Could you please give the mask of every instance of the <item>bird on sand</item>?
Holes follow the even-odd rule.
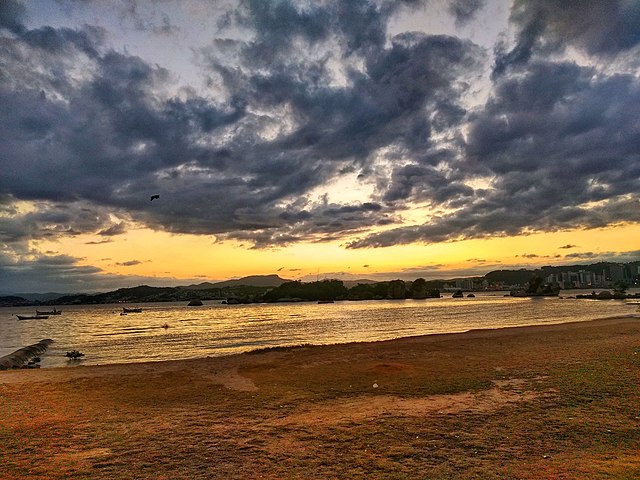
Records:
[[[151,195],[150,200],[151,201],[153,201],[155,199],[159,199],[160,197],[160,195],[158,194],[154,194],[156,195]]]

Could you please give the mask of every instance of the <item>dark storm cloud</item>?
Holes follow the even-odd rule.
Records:
[[[604,2],[597,0],[547,0],[532,2],[517,0],[514,5],[512,17],[517,24],[524,25],[536,18],[543,18],[545,23],[544,33],[548,42],[560,45],[567,42],[580,47],[591,54],[602,54],[609,55],[633,48],[640,43],[640,5],[637,1],[615,0]]]
[[[534,53],[562,52],[568,46],[573,46],[591,55],[609,57],[632,50],[640,44],[640,3],[636,1],[614,0],[605,2],[598,0],[542,0],[533,2],[524,0],[516,0],[512,8],[511,20],[519,29],[515,46],[508,52],[504,44],[499,45],[496,52],[494,75],[499,75],[512,66],[517,66],[527,62]]]
[[[109,215],[103,208],[92,208],[76,203],[67,204],[40,204],[37,210],[23,213],[16,212],[12,215],[0,216],[0,242],[20,242],[30,239],[50,239],[62,236],[72,236],[84,233],[98,233],[107,229],[111,222]]]
[[[173,169],[167,177],[174,185],[183,184],[172,193],[175,204],[150,213],[149,223],[161,223],[173,231],[222,234],[218,238],[236,238],[250,241],[255,230],[255,245],[281,244],[325,234],[328,241],[353,232],[351,225],[340,234],[343,218],[326,221],[320,216],[312,219],[303,209],[292,213],[283,208],[269,206],[276,202],[299,196],[334,177],[346,166],[355,164],[360,169],[379,148],[391,147],[408,152],[419,152],[428,144],[431,127],[426,111],[441,109],[436,130],[458,121],[466,113],[457,103],[464,87],[454,83],[457,78],[477,65],[478,47],[454,38],[407,34],[394,39],[390,48],[379,50],[376,56],[365,57],[364,72],[351,72],[350,85],[343,87],[330,87],[329,72],[320,65],[295,58],[288,63],[288,57],[279,59],[266,71],[250,63],[244,63],[246,70],[231,69],[214,57],[210,58],[212,68],[219,73],[226,89],[248,104],[268,110],[286,105],[296,126],[292,131],[269,141],[256,136],[256,130],[272,124],[272,118],[246,116],[237,124],[243,133],[218,151],[208,152],[209,164],[198,159],[192,168]],[[211,193],[189,187],[202,177],[201,167],[219,166],[222,172],[207,182],[223,201],[225,209],[206,212],[206,218],[198,218],[194,203]],[[273,49],[286,48],[296,27],[279,33],[269,46]],[[361,216],[358,228],[388,222],[387,217]],[[251,3],[261,14],[251,18],[259,32],[266,28],[268,14]],[[281,222],[293,214],[307,216],[307,223],[294,228]],[[292,23],[302,22],[299,12],[286,8]],[[343,54],[352,54],[350,45],[358,44],[353,40],[347,40]],[[245,48],[252,48],[265,40],[258,34],[258,39]],[[308,40],[320,42],[323,36],[319,33]],[[326,12],[313,14],[336,16],[336,11]],[[374,30],[384,24],[374,20]]]
[[[449,5],[449,11],[454,16],[457,25],[463,25],[471,21],[479,10],[483,8],[487,0],[452,0]]]
[[[404,167],[395,170],[387,195],[393,198],[435,198],[442,204],[459,198],[456,211],[434,216],[428,224],[398,228],[367,237],[350,244],[352,248],[390,245],[418,241],[429,243],[499,235],[513,235],[581,227],[594,228],[624,222],[640,221],[640,159],[638,152],[640,141],[637,119],[640,114],[640,83],[635,76],[623,74],[597,75],[593,69],[566,62],[545,62],[535,61],[516,75],[505,75],[496,80],[492,95],[486,105],[470,116],[469,131],[463,162],[457,165],[463,174],[457,182],[456,172],[447,172],[451,193],[444,189],[428,191],[429,182],[444,186],[437,173],[421,174],[424,168]],[[491,187],[483,190],[464,189],[465,174],[492,179]],[[434,192],[444,192],[440,199]]]
[[[256,35],[241,45],[240,69],[211,56],[211,63],[228,94],[214,101],[192,94],[177,99],[158,95],[171,79],[168,71],[135,57],[106,49],[98,29],[15,28],[17,35],[0,39],[5,76],[0,84],[0,101],[7,107],[0,112],[0,133],[6,174],[0,178],[0,191],[21,200],[56,202],[89,201],[151,226],[178,233],[216,234],[221,238],[238,238],[262,246],[301,240],[333,240],[371,226],[388,224],[396,220],[394,213],[379,203],[319,206],[305,195],[346,169],[366,171],[369,158],[382,148],[420,155],[429,145],[431,130],[440,131],[458,123],[466,115],[458,100],[466,88],[457,80],[477,66],[478,47],[453,37],[406,34],[397,37],[387,46],[386,25],[392,14],[408,2],[335,2],[303,8],[292,2],[243,2],[234,19]],[[345,70],[347,84],[334,87],[330,67],[301,55],[294,43],[301,38],[318,47],[324,57],[360,59],[362,68]],[[101,217],[100,223],[74,224],[60,218],[58,234],[96,233],[102,235],[122,234],[124,226],[116,227]],[[267,140],[259,131],[281,127],[279,109],[285,106],[290,110],[290,129]],[[20,216],[32,236],[40,220]],[[162,194],[162,202],[148,203],[149,194]],[[85,66],[80,72],[72,69],[77,61]],[[438,112],[430,120],[428,111]],[[272,51],[267,59],[264,49]]]
[[[5,28],[15,33],[19,32],[23,30],[23,25],[26,15],[26,11],[25,7],[21,2],[14,0],[3,0],[0,4],[0,28]]]
[[[571,63],[540,58],[544,52],[561,52],[561,32],[568,31],[567,41],[590,54],[612,56],[636,47],[635,6],[616,1],[611,11],[601,12],[594,1],[580,11],[572,2],[568,8],[585,28],[575,29],[556,1],[516,2],[512,15],[518,41],[514,48],[498,47],[492,94],[486,104],[470,111],[464,100],[470,89],[470,79],[480,74],[486,57],[478,46],[455,37],[408,32],[390,38],[386,27],[395,14],[418,3],[389,1],[265,2],[246,0],[226,16],[216,40],[202,53],[211,91],[201,94],[187,88],[173,94],[172,73],[139,57],[109,49],[106,32],[90,26],[79,28],[25,27],[22,4],[4,1],[0,14],[0,150],[1,166],[0,207],[10,213],[0,218],[0,240],[19,243],[29,239],[89,233],[108,237],[122,233],[130,220],[175,233],[213,234],[219,239],[237,239],[259,248],[301,241],[329,241],[362,234],[352,247],[383,246],[416,241],[433,242],[573,227],[597,227],[638,219],[639,86],[635,76],[603,73]],[[374,197],[347,204],[321,196],[324,186],[347,172],[376,185]],[[415,202],[428,205],[437,212],[426,225],[407,226],[368,236],[369,228],[401,223],[400,211]],[[459,23],[469,22],[485,2],[455,0],[448,7]],[[12,203],[23,200],[45,206],[37,212],[20,213]],[[137,2],[128,2],[129,18],[143,18]],[[488,188],[473,187],[475,179],[491,179]],[[238,28],[245,34],[225,39],[225,32]],[[602,13],[600,28],[588,22]],[[172,28],[171,18],[160,17],[162,25]],[[148,202],[151,194],[161,194],[160,201]],[[109,213],[125,221],[115,224]]]
[[[267,65],[296,53],[292,47],[294,42],[302,39],[311,45],[330,39],[338,40],[344,56],[375,54],[384,47],[387,40],[386,30],[389,19],[396,13],[404,8],[411,8],[424,3],[422,0],[354,0],[348,1],[332,0],[318,4],[283,0],[275,2],[265,2],[258,0],[242,0],[239,7],[225,17],[230,21],[223,25],[227,28],[233,24],[249,29],[255,36],[252,42],[245,45],[244,50],[245,58],[253,65],[260,64]]]
[[[455,178],[450,172],[442,172],[433,166],[413,164],[410,164],[394,168],[389,176],[382,181],[388,182],[385,188],[380,189],[385,191],[383,198],[387,201],[406,200],[421,201],[428,200],[442,207],[457,207],[467,202],[476,195],[474,189],[463,183],[464,178]]]
[[[250,244],[255,248],[263,248],[277,246],[284,246],[301,241],[326,242],[342,239],[345,235],[363,232],[372,225],[386,225],[397,221],[393,211],[375,203],[366,203],[358,205],[342,206],[327,203],[326,198],[319,202],[310,204],[303,210],[296,210],[294,205],[289,209],[275,216],[266,211],[261,212],[259,216],[263,222],[270,221],[269,225],[258,226],[256,221],[256,228],[243,232],[234,231],[229,234],[217,234],[218,239],[234,238]]]

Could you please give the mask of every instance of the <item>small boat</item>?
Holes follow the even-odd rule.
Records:
[[[81,352],[77,350],[72,350],[74,351],[68,351],[65,356],[71,359],[78,359],[84,356],[84,353]]]
[[[131,308],[123,307],[123,313],[127,314],[128,313],[140,313],[142,312],[142,308]]]
[[[44,311],[36,310],[36,315],[61,315],[62,313],[62,311],[55,308],[53,310],[49,311]]]
[[[19,320],[23,320],[38,319],[38,320],[43,319],[47,319],[48,317],[48,315],[43,315],[37,314],[35,315],[16,315]]]

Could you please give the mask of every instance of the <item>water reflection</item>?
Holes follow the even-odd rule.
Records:
[[[380,340],[422,334],[457,332],[473,329],[574,321],[637,313],[637,306],[621,301],[599,301],[553,298],[536,299],[504,297],[499,294],[476,294],[476,298],[389,301],[338,302],[331,304],[301,303],[293,304],[220,305],[211,304],[200,307],[187,307],[183,304],[143,304],[143,312],[120,316],[121,309],[118,305],[65,306],[63,314],[43,320],[18,321],[14,314],[32,313],[33,308],[0,309],[0,356],[45,338],[53,338],[55,342],[43,357],[42,367],[88,364],[117,363],[175,359],[222,355],[250,350],[258,347],[292,345],[305,343],[324,344]],[[70,363],[65,356],[66,351],[76,349],[87,355],[81,362]]]

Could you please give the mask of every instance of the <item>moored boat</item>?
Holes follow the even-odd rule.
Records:
[[[44,311],[36,310],[36,315],[61,315],[62,313],[62,311],[55,308],[53,310],[49,311]]]
[[[142,312],[142,308],[131,308],[123,307],[123,313],[140,313]]]
[[[48,317],[48,315],[41,315],[37,314],[35,315],[16,315],[19,320],[42,319],[47,319]]]

